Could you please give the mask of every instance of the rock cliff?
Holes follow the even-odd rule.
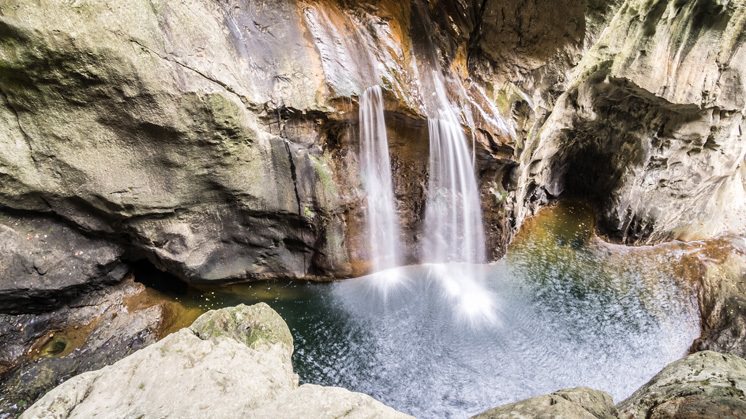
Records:
[[[361,220],[362,197],[357,165],[356,99],[368,85],[381,84],[385,88],[396,192],[410,262],[417,259],[427,173],[427,115],[433,114],[433,71],[445,73],[449,98],[460,108],[463,126],[475,143],[490,253],[499,256],[524,218],[541,205],[563,195],[581,194],[595,198],[608,235],[628,243],[655,242],[672,238],[691,239],[744,231],[744,180],[744,2],[618,0],[613,2],[485,1],[378,2],[292,1],[272,2],[140,1],[122,6],[91,0],[68,3],[9,1],[0,6],[0,113],[2,133],[0,147],[0,203],[7,229],[18,214],[59,224],[114,247],[117,260],[146,258],[159,268],[191,281],[229,281],[289,277],[322,279],[363,273],[367,258]],[[79,280],[97,281],[101,272],[84,272]],[[568,16],[559,23],[553,17],[559,12]]]
[[[746,45],[744,41],[745,2],[692,1],[688,2],[647,1],[625,1],[570,75],[566,89],[558,98],[545,122],[529,137],[522,161],[518,200],[528,203],[521,209],[532,208],[530,202],[539,202],[569,194],[595,198],[606,234],[627,244],[654,243],[674,238],[687,240],[707,238],[727,233],[743,234],[746,228],[746,194],[744,187],[746,144],[743,140],[746,81]]]

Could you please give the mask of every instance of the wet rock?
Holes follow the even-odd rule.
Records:
[[[32,3],[14,0],[2,4],[0,24],[0,205],[30,214],[52,214],[55,220],[109,241],[183,279],[194,281],[233,281],[281,278],[327,279],[362,274],[367,261],[361,220],[363,204],[357,158],[357,98],[366,87],[380,83],[385,89],[395,187],[409,261],[416,261],[426,181],[427,115],[435,115],[431,71],[443,70],[448,95],[462,112],[461,122],[473,142],[491,257],[499,257],[524,218],[540,206],[562,194],[593,194],[604,214],[604,228],[627,243],[706,237],[740,229],[744,206],[743,179],[743,90],[742,3],[640,1],[499,1],[359,2],[321,1],[309,4],[290,1],[224,2],[193,0],[182,3],[136,1],[125,7],[98,0],[66,5],[51,0]],[[558,23],[554,18],[560,10],[566,18]]]
[[[702,336],[693,343],[692,350],[697,351],[709,350],[746,357],[746,243],[741,239],[723,240],[710,244],[702,253],[699,258],[696,274],[699,284],[699,303],[702,320]]]
[[[629,398],[618,405],[621,418],[685,418],[708,417],[736,418],[746,416],[746,360],[734,355],[703,351],[689,356],[666,367],[648,383],[636,392]]]
[[[223,2],[192,0],[182,3],[136,1],[123,8],[101,1],[75,3],[10,1],[2,5],[0,60],[0,147],[0,205],[22,211],[53,214],[71,224],[123,246],[162,269],[191,281],[229,281],[291,277],[321,279],[352,275],[356,256],[365,254],[357,224],[363,207],[356,153],[357,96],[368,86],[381,83],[386,89],[388,115],[405,124],[398,141],[407,158],[397,163],[397,190],[407,231],[407,242],[413,241],[423,200],[421,187],[426,178],[420,149],[427,149],[427,135],[421,135],[427,114],[433,114],[427,71],[419,73],[417,60],[430,61],[441,46],[419,41],[436,12],[424,13],[422,26],[413,24],[415,8],[411,4],[391,1],[352,3],[328,1],[306,4],[289,1]],[[453,77],[446,89],[474,117],[463,123],[476,132],[480,154],[488,157],[495,153],[487,143],[502,143],[506,132],[495,124],[493,106],[479,85],[466,81],[456,68],[443,64],[443,70]],[[494,246],[505,246],[506,237],[502,229]],[[485,171],[494,163],[485,158]],[[445,56],[454,51],[443,46]]]
[[[298,386],[298,377],[293,373],[291,360],[292,346],[287,326],[265,303],[250,307],[241,306],[209,312],[195,322],[192,328],[185,328],[107,368],[78,375],[51,391],[20,417],[27,418],[52,416],[62,418],[89,417],[97,415],[117,416],[168,417],[279,417],[407,417],[365,395],[338,388],[328,388],[311,385]],[[238,322],[251,319],[247,325]]]
[[[122,248],[105,240],[87,237],[75,229],[52,219],[0,213],[0,313],[26,313],[53,309],[71,300],[81,293],[118,282],[126,275],[128,269],[120,260],[123,253]]]
[[[476,419],[521,418],[612,418],[617,417],[617,412],[610,395],[604,392],[588,388],[579,388],[562,390],[546,395],[536,397],[495,408],[472,417]]]
[[[153,343],[174,327],[177,318],[189,317],[183,306],[153,294],[154,293],[129,279],[117,285],[94,291],[71,301],[60,309],[43,313],[14,315],[0,314],[0,413],[0,417],[13,417],[61,382],[77,374],[106,366],[141,348]]]
[[[35,4],[12,2],[3,5],[0,32],[3,36],[1,69],[3,130],[0,169],[6,179],[0,188],[0,204],[19,210],[53,212],[70,223],[129,246],[161,268],[187,279],[212,280],[328,275],[346,272],[342,211],[333,183],[325,182],[330,166],[322,148],[328,111],[323,71],[312,41],[306,36],[301,12],[290,2],[244,5],[194,1],[182,5],[134,3],[126,7],[112,7],[103,1],[65,6],[53,1]]]

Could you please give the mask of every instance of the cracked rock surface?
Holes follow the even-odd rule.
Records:
[[[108,286],[120,281],[129,269],[119,260],[123,252],[122,248],[105,240],[87,237],[74,228],[45,217],[30,217],[17,214],[10,216],[0,212],[0,313],[25,313],[47,311],[59,307],[79,294]]]

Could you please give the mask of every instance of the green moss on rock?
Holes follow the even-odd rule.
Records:
[[[224,337],[236,340],[251,348],[255,348],[266,345],[281,344],[292,350],[293,346],[293,339],[287,325],[277,312],[264,303],[260,303],[252,306],[240,305],[233,307],[210,311],[201,316],[192,324],[191,329],[197,336],[204,340]]]

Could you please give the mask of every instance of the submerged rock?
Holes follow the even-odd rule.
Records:
[[[746,360],[737,356],[709,351],[704,351],[689,356],[666,367],[648,383],[626,400],[617,405],[622,418],[702,418],[706,417],[735,418],[746,417]]]
[[[560,390],[553,393],[528,399],[489,410],[473,417],[475,419],[539,418],[613,418],[617,416],[617,412],[610,395],[604,392],[588,388],[579,388]]]
[[[278,344],[282,345],[292,353],[293,347],[293,338],[284,320],[264,303],[250,306],[245,306],[232,310],[228,309],[212,311],[201,316],[194,322],[190,328],[200,339],[207,340],[222,337],[233,339],[251,348],[257,348],[263,345]]]
[[[368,418],[379,417],[409,417],[390,408],[365,395],[338,388],[330,388],[312,385],[298,385],[298,378],[291,367],[292,339],[286,324],[270,307],[263,303],[249,307],[244,305],[205,313],[192,325],[108,367],[76,376],[52,390],[23,414],[22,418],[52,417],[63,418],[86,418],[95,416],[160,418],[164,417],[185,418],[215,417],[228,418],[316,417],[321,418],[348,417]]]

